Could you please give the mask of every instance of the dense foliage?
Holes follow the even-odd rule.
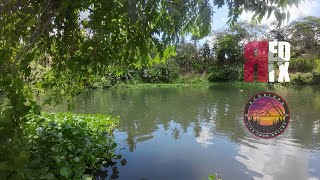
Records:
[[[39,115],[41,108],[36,100],[39,94],[46,98],[46,103],[55,102],[60,103],[64,100],[71,102],[73,96],[84,90],[90,84],[98,82],[100,78],[113,74],[117,75],[129,69],[162,61],[170,56],[174,50],[173,46],[179,36],[188,32],[192,32],[200,37],[207,35],[210,28],[211,7],[207,1],[186,1],[182,3],[164,0],[146,1],[117,0],[113,1],[97,0],[82,0],[70,1],[48,0],[39,1],[27,0],[20,1],[0,1],[0,8],[0,91],[1,110],[0,117],[0,161],[5,163],[2,170],[15,174],[14,170],[18,169],[16,162],[22,167],[30,158],[26,155],[16,156],[23,148],[26,153],[35,153],[35,149],[30,149],[22,143],[21,124],[30,121],[24,116],[31,111]],[[40,66],[47,70],[43,73],[35,71]],[[12,174],[5,174],[3,178],[10,177]],[[44,133],[52,133],[48,128]],[[13,162],[13,164],[5,164],[7,162]],[[90,132],[89,128],[83,130]]]
[[[209,34],[210,30],[212,9],[208,0],[203,1],[181,0],[177,1],[157,0],[148,1],[140,0],[117,0],[113,1],[97,0],[80,0],[70,1],[48,0],[40,1],[25,0],[21,1],[1,1],[0,24],[0,49],[1,59],[0,63],[1,69],[0,83],[1,99],[6,97],[9,107],[7,111],[7,125],[15,126],[13,122],[18,123],[30,108],[38,111],[39,108],[33,99],[33,92],[42,91],[50,91],[54,101],[61,101],[62,97],[70,97],[84,90],[87,83],[91,83],[97,77],[102,77],[112,73],[118,74],[126,70],[155,62],[159,62],[169,58],[174,52],[174,46],[181,36],[191,33],[199,39]],[[233,25],[243,10],[255,13],[252,19],[261,20],[264,15],[270,16],[273,12],[279,21],[289,18],[289,14],[286,10],[287,6],[298,5],[300,0],[281,1],[275,0],[266,1],[214,0],[213,4],[219,8],[225,5],[229,8],[229,23]],[[31,72],[30,64],[34,61],[38,64],[45,64],[52,68],[37,84],[30,76]]]
[[[320,18],[314,17],[305,17],[293,22],[287,27],[283,27],[281,31],[283,34],[284,39],[290,42],[292,46],[292,57],[289,69],[292,73],[297,73],[293,77],[293,82],[299,84],[319,84],[320,60]]]
[[[78,115],[66,113],[42,113],[41,115],[29,114],[26,117],[28,121],[23,126],[23,135],[22,143],[32,151],[23,151],[17,152],[16,161],[12,161],[8,160],[1,163],[1,170],[7,170],[5,174],[1,174],[1,178],[50,179],[66,179],[86,177],[91,177],[96,174],[102,165],[106,165],[116,158],[115,152],[116,144],[113,140],[113,128],[118,124],[118,118],[102,115]]]
[[[215,56],[216,63],[209,69],[208,73],[209,73],[208,77],[209,81],[239,81],[243,80],[243,65],[245,61],[243,51],[245,44],[251,41],[255,40],[259,40],[263,39],[264,35],[264,26],[255,25],[245,22],[236,23],[232,28],[220,30],[214,33],[213,40],[214,45],[213,50]]]
[[[197,44],[197,40],[192,38],[188,43],[184,38],[177,44],[176,51],[176,55],[168,61],[164,63],[159,63],[139,69],[133,69],[122,75],[115,83],[121,82],[128,83],[144,82],[149,83],[166,83],[170,82],[179,83],[193,83],[185,80],[191,77],[197,77],[199,79],[206,75],[209,81],[213,82],[218,81],[243,81],[243,65],[245,61],[243,53],[243,49],[246,43],[253,41],[270,40],[281,40],[288,41],[292,44],[291,53],[292,57],[290,63],[289,70],[291,74],[293,83],[300,84],[315,84],[318,82],[317,77],[317,68],[319,68],[319,42],[319,27],[315,22],[319,21],[319,18],[311,17],[305,17],[293,22],[288,26],[281,27],[275,26],[267,27],[263,25],[258,25],[246,22],[240,22],[235,24],[230,28],[226,28],[213,32],[212,37],[211,45],[207,42],[201,45]],[[307,33],[308,37],[305,37],[304,31],[306,25],[308,30],[313,32]],[[304,24],[303,29],[299,29],[296,24]],[[315,46],[304,46],[312,41]],[[301,44],[295,41],[300,38]],[[108,76],[110,79],[114,76]],[[294,33],[291,29],[295,29]]]
[[[289,69],[292,82],[296,84],[319,84],[320,54],[319,55],[320,42],[320,22],[320,18],[312,17],[304,17],[292,22],[292,23],[287,26],[271,26],[267,28],[263,26],[259,26],[243,22],[235,24],[233,28],[222,30],[215,33],[214,40],[214,51],[217,64],[211,67],[209,74],[209,81],[242,81],[243,75],[243,66],[244,62],[243,53],[243,47],[247,42],[254,41],[269,40],[288,41],[291,45],[291,57]]]
[[[31,120],[24,117],[30,112],[40,114],[42,104],[38,103],[37,99],[41,95],[46,98],[45,103],[66,101],[71,102],[74,96],[78,94],[94,83],[99,83],[99,79],[105,78],[105,83],[114,83],[117,79],[119,74],[126,73],[133,69],[147,68],[156,62],[163,62],[175,53],[175,46],[179,42],[179,38],[191,32],[196,39],[200,39],[209,34],[210,30],[212,9],[208,0],[203,1],[183,0],[174,1],[162,0],[116,0],[112,1],[100,0],[42,0],[38,1],[30,0],[23,0],[19,1],[0,1],[0,97],[0,161],[3,162],[0,167],[11,173],[19,167],[24,167],[23,162],[27,162],[31,156],[22,153],[32,154],[41,149],[29,149],[24,143],[22,134],[25,130],[23,124]],[[277,0],[261,1],[223,0],[213,0],[213,5],[220,7],[226,5],[229,10],[229,24],[233,25],[240,14],[244,11],[254,12],[253,20],[260,21],[264,15],[269,16],[273,13],[280,22],[288,18],[289,14],[286,10],[288,5],[297,5],[301,0],[291,0],[281,1]],[[58,129],[52,130],[49,128],[67,128],[71,126],[75,126],[74,122],[67,121],[65,125],[44,127],[43,135],[50,137],[50,133],[62,132]],[[75,176],[76,172],[67,168],[62,168],[60,175],[67,177]],[[162,80],[167,81],[163,76],[172,76],[165,69],[159,68]],[[58,170],[40,166],[42,170],[57,175]],[[90,133],[88,126],[84,126],[83,133]],[[98,151],[91,155],[100,156],[100,151]],[[155,73],[149,77],[159,76]],[[55,163],[60,168],[65,167]],[[6,178],[13,174],[6,174]],[[76,140],[78,137],[70,136]],[[39,141],[35,136],[34,140]],[[51,157],[52,162],[56,162]]]

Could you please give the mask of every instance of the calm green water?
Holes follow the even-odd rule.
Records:
[[[137,179],[187,179],[202,179],[210,173],[216,173],[225,180],[273,179],[278,180],[311,180],[320,179],[320,87],[310,87],[298,88],[286,87],[278,89],[246,87],[242,92],[239,87],[229,86],[216,86],[210,87],[160,88],[95,90],[85,95],[81,95],[76,102],[76,113],[103,113],[121,116],[120,124],[115,132],[116,140],[118,144],[118,151],[127,161],[127,165],[118,167],[119,179],[127,179],[132,180]],[[243,110],[246,102],[252,95],[262,91],[270,91],[278,93],[287,101],[291,112],[291,121],[288,127],[282,135],[274,139],[268,140],[259,139],[248,132],[243,122]]]

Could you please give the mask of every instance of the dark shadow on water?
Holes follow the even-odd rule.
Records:
[[[125,166],[127,163],[127,161],[128,160],[120,158],[123,156],[119,155],[117,157],[107,162],[102,166],[98,172],[96,172],[94,177],[96,180],[113,179],[118,179],[120,174],[119,170],[118,172],[118,167],[121,166]]]

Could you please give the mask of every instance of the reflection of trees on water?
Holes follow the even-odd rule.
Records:
[[[302,87],[290,88],[286,90],[284,97],[287,101],[291,114],[290,133],[289,137],[299,144],[306,146],[317,147],[319,148],[320,144],[319,122],[320,120],[320,86],[308,86],[306,87]]]
[[[233,141],[239,142],[246,137],[247,131],[243,123],[243,110],[249,96],[246,93],[245,89],[242,93],[239,88],[233,87],[216,86],[207,88],[164,88],[113,90],[102,91],[96,90],[78,99],[76,107],[76,112],[103,113],[117,115],[121,117],[120,124],[118,128],[120,131],[127,132],[128,137],[127,142],[132,152],[137,142],[141,142],[154,137],[151,134],[158,130],[160,124],[166,130],[171,129],[170,135],[175,139],[179,139],[182,133],[186,133],[188,128],[192,127],[195,138],[200,138],[202,132],[209,130],[204,127],[214,124],[209,128],[211,134],[224,134]],[[292,122],[284,135],[296,140],[303,145],[311,146],[320,142],[319,124],[320,118],[320,91],[315,88],[307,87],[300,89],[288,87],[272,90],[281,95],[288,103],[291,113]],[[250,92],[250,96],[257,92],[265,91],[262,89],[258,89]],[[180,126],[178,128],[170,127],[171,121]]]

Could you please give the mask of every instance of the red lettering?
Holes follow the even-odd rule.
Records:
[[[253,82],[254,80],[254,66],[257,65],[257,81],[260,82],[268,82],[268,41],[263,41],[259,42],[251,42],[246,45],[244,49],[244,54],[246,61],[245,65],[244,66],[244,81],[247,82]]]

